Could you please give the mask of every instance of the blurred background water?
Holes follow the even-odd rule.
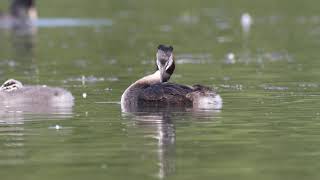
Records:
[[[319,80],[320,10],[318,1],[278,0],[259,1],[241,0],[237,1],[209,0],[194,1],[190,0],[163,1],[137,0],[120,1],[116,0],[54,0],[42,0],[36,2],[40,19],[36,23],[36,33],[26,36],[18,36],[4,25],[0,29],[0,81],[15,78],[26,84],[43,84],[62,87],[72,92],[76,99],[72,110],[39,113],[7,110],[2,108],[0,112],[0,173],[1,179],[139,179],[298,179],[319,179],[320,141]],[[190,85],[198,83],[214,87],[224,99],[223,109],[219,111],[188,112],[168,111],[132,113],[122,114],[119,103],[122,92],[135,80],[154,71],[155,50],[159,43],[174,45],[177,67],[171,81]],[[0,1],[0,9],[6,13],[9,1]]]

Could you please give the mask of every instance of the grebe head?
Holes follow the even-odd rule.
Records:
[[[156,60],[157,70],[161,71],[160,72],[161,78],[161,82],[165,82],[169,80],[171,75],[173,74],[175,67],[173,52],[173,47],[171,46],[160,45],[159,44],[158,49],[156,56]]]
[[[11,15],[18,18],[29,18],[32,20],[36,19],[37,17],[37,12],[35,6],[35,0],[13,0],[10,7],[11,11]]]
[[[0,91],[5,91],[7,92],[14,91],[23,87],[23,84],[19,81],[12,79],[10,79],[8,80],[2,84],[1,88],[0,86]]]

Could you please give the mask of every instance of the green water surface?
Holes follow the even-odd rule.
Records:
[[[50,114],[0,111],[0,177],[4,180],[51,180],[154,179],[204,179],[283,180],[320,179],[320,157],[320,80],[320,3],[315,0],[300,1],[296,0],[242,0],[238,1],[214,0],[164,0],[160,1],[148,0],[38,0],[37,5],[40,18],[49,18],[106,19],[113,23],[105,26],[38,27],[33,37],[17,38],[9,29],[0,29],[0,82],[13,77],[27,84],[44,84],[66,88],[75,96],[75,105],[71,113],[63,111]],[[156,47],[161,43],[173,45],[177,66],[171,81],[190,85],[198,83],[215,88],[224,100],[223,109],[215,111],[188,112],[170,111],[131,113],[122,113],[119,102],[122,92],[135,80],[153,72]],[[239,19],[245,13],[250,13],[253,22],[249,32],[244,32]],[[7,1],[0,3],[0,8],[5,11],[8,5]]]

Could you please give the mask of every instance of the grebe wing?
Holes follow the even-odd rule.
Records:
[[[171,83],[159,83],[147,87],[143,89],[143,90],[139,95],[138,99],[141,101],[146,102],[158,102],[179,103],[183,103],[187,101],[189,102],[190,100],[186,98],[186,94],[187,94],[193,91],[193,89],[187,86]]]

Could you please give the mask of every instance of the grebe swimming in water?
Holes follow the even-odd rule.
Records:
[[[157,71],[150,75],[144,77],[138,80],[132,84],[126,89],[122,95],[121,100],[121,107],[123,112],[130,111],[135,111],[141,109],[145,107],[191,107],[194,109],[222,109],[222,100],[220,96],[214,92],[211,88],[200,85],[188,86],[171,83],[167,82],[170,78],[174,71],[175,65],[172,46],[159,45],[158,50],[156,56],[156,63]]]
[[[33,106],[37,106],[68,107],[72,107],[74,102],[74,98],[70,92],[63,89],[62,88],[50,87],[35,85],[34,86],[30,85],[25,86],[19,81],[12,79],[8,79],[0,88],[0,108],[5,107],[14,107]]]

